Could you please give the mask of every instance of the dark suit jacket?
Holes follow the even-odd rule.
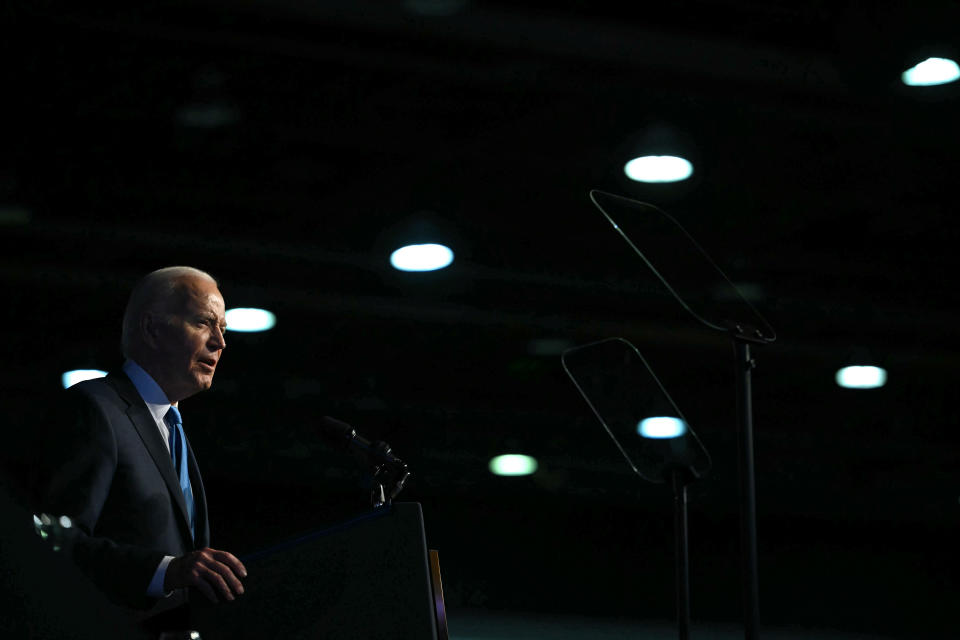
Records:
[[[145,596],[151,579],[164,555],[178,556],[209,545],[209,530],[206,499],[200,474],[192,450],[188,447],[188,466],[196,507],[196,542],[191,539],[185,503],[173,463],[152,415],[129,378],[123,373],[80,383],[65,391],[66,400],[56,409],[59,417],[47,432],[39,490],[40,509],[49,514],[69,516],[74,522],[70,542],[75,563],[106,595],[119,604],[139,609],[168,608],[182,602],[183,595],[158,601]]]

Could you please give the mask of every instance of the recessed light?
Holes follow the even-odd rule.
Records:
[[[490,459],[489,468],[492,474],[503,476],[518,476],[529,475],[535,473],[538,467],[536,459],[530,456],[519,454],[503,454]]]
[[[666,183],[683,181],[689,178],[693,173],[693,165],[686,159],[678,156],[666,155],[649,155],[635,158],[625,164],[624,171],[629,178],[635,181],[649,183]]]
[[[945,58],[931,57],[904,72],[901,77],[904,84],[911,86],[932,86],[950,83],[960,79],[960,67],[955,61]]]
[[[227,330],[237,332],[260,332],[272,329],[276,324],[276,317],[272,312],[258,308],[235,308],[226,311]]]
[[[848,366],[838,370],[835,377],[837,384],[842,387],[853,389],[870,389],[883,387],[886,383],[887,379],[887,373],[885,369],[875,366]]]
[[[447,267],[453,262],[454,254],[452,250],[446,246],[441,244],[428,243],[408,245],[395,250],[391,255],[390,262],[395,269],[410,272],[422,272],[438,270]]]
[[[646,418],[640,421],[637,426],[637,433],[643,437],[653,439],[666,439],[679,437],[686,433],[687,429],[686,423],[677,417],[657,416]]]

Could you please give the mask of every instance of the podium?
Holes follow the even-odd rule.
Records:
[[[419,503],[395,503],[327,528],[240,558],[248,571],[244,595],[233,601],[214,605],[198,592],[191,592],[189,599],[189,629],[198,630],[203,640],[238,639],[296,639],[445,640],[446,624],[436,563],[432,572],[426,545],[422,512]]]

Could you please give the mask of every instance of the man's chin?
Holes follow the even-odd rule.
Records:
[[[211,388],[213,380],[213,374],[201,374],[194,376],[189,389],[185,389],[185,394],[181,397],[186,398]]]

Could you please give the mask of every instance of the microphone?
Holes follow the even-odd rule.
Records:
[[[410,475],[407,465],[394,455],[389,445],[382,441],[372,442],[361,436],[349,424],[325,415],[321,419],[320,428],[323,439],[335,448],[360,454],[372,466],[373,486],[370,497],[371,506],[379,508],[390,503],[401,491]]]
[[[355,451],[363,455],[376,465],[382,464],[395,465],[403,464],[401,460],[394,455],[389,445],[382,441],[372,442],[358,434],[351,425],[328,416],[323,416],[321,420],[320,429],[325,441],[332,446],[343,451]]]

